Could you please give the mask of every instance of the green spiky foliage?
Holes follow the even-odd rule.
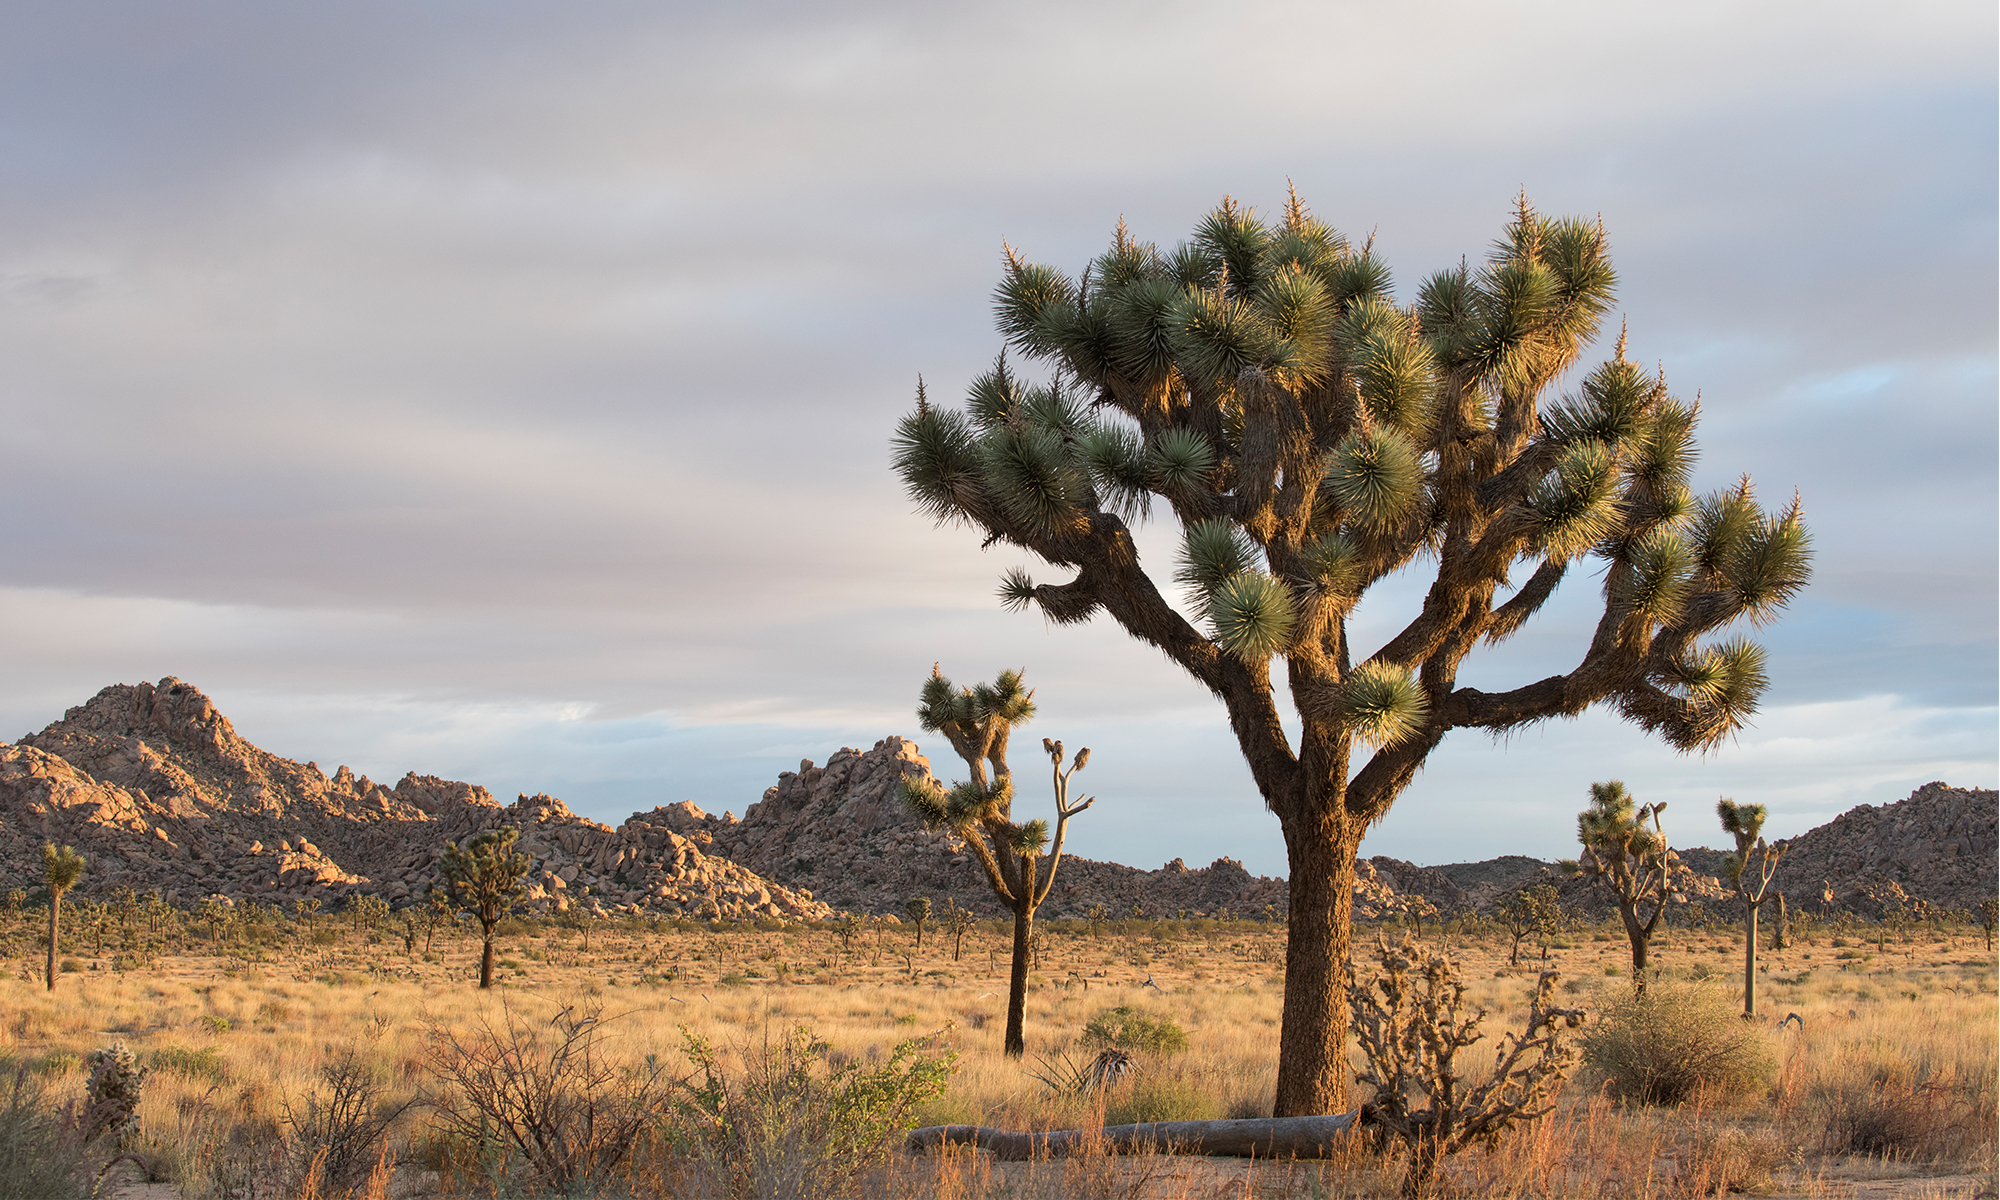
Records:
[[[1744,1017],[1748,1019],[1756,1016],[1756,975],[1759,910],[1771,896],[1769,889],[1780,861],[1789,847],[1787,842],[1767,843],[1761,832],[1768,813],[1765,805],[1739,804],[1728,797],[1718,801],[1717,813],[1724,831],[1734,837],[1735,849],[1724,861],[1724,873],[1745,908],[1745,960]],[[1777,893],[1781,906],[1779,924],[1783,924],[1782,895]]]
[[[495,957],[494,928],[524,891],[523,881],[533,864],[528,856],[514,849],[519,836],[518,828],[502,826],[482,831],[462,845],[448,845],[441,858],[440,869],[453,901],[470,909],[481,925],[483,942],[479,988],[492,987]]]
[[[1488,255],[1422,281],[1413,304],[1395,304],[1386,263],[1315,218],[1294,194],[1276,221],[1227,200],[1172,250],[1136,239],[1120,224],[1109,249],[1074,276],[1006,249],[993,309],[1008,352],[1048,368],[1036,382],[1001,358],[973,384],[963,411],[919,402],[894,433],[894,464],[922,512],[1032,553],[1068,578],[1039,583],[1025,565],[1006,571],[1001,600],[1065,624],[1104,614],[1165,653],[1221,699],[1265,803],[1279,816],[1292,862],[1287,986],[1276,1113],[1325,1112],[1345,1096],[1344,1016],[1327,1002],[1348,952],[1353,853],[1450,730],[1505,730],[1606,705],[1685,752],[1717,747],[1753,712],[1767,679],[1762,650],[1725,630],[1772,620],[1808,579],[1809,544],[1798,501],[1772,513],[1759,508],[1747,481],[1704,498],[1690,492],[1698,408],[1617,350],[1594,368],[1579,361],[1612,307],[1616,277],[1601,223],[1543,216],[1522,199]],[[1466,656],[1519,631],[1571,574],[1602,577],[1602,619],[1571,671],[1491,693],[1457,684]],[[1406,568],[1432,577],[1421,607],[1381,646],[1350,644],[1349,614],[1373,585]],[[1182,530],[1178,607],[1139,558],[1130,526],[1157,516]]]
[[[1639,806],[1620,780],[1590,784],[1591,805],[1578,814],[1577,828],[1582,850],[1578,859],[1562,862],[1563,871],[1596,880],[1614,895],[1630,945],[1633,982],[1638,991],[1645,992],[1649,942],[1669,904],[1678,896],[1686,871],[1665,835],[1659,818],[1667,806],[1665,801]]]
[[[62,896],[79,883],[86,866],[86,859],[68,844],[60,847],[51,842],[45,842],[43,853],[44,878],[49,894],[49,923],[45,978],[46,990],[52,991],[57,975],[58,940]]]
[[[1057,817],[1053,832],[1045,819],[1016,823],[1010,814],[1014,791],[1006,754],[1011,729],[1034,715],[1033,692],[1024,688],[1021,671],[1003,670],[992,683],[963,688],[954,685],[935,664],[921,691],[917,715],[924,730],[942,734],[968,766],[969,778],[947,787],[928,777],[903,779],[900,797],[931,829],[945,829],[962,838],[981,868],[996,898],[1014,915],[1013,954],[1004,1052],[1016,1058],[1024,1055],[1025,990],[1032,953],[1032,925],[1036,911],[1048,895],[1060,864],[1068,820],[1094,804],[1094,796],[1073,804],[1069,800],[1069,778],[1088,763],[1089,749],[1083,747],[1066,769],[1062,742],[1043,739],[1043,748],[1052,758]]]

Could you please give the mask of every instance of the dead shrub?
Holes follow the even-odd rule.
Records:
[[[482,1018],[474,1030],[462,1034],[437,1022],[431,1025],[428,1064],[445,1087],[428,1100],[433,1130],[444,1142],[470,1148],[476,1159],[497,1175],[518,1157],[546,1190],[570,1196],[612,1178],[668,1110],[671,1082],[652,1058],[637,1066],[620,1066],[607,1052],[601,1003],[563,1006],[545,1025],[531,1024],[506,1004],[498,1027]]]
[[[1845,1078],[1821,1082],[1810,1091],[1807,1109],[1823,1132],[1821,1148],[1827,1152],[1860,1154],[1893,1160],[1970,1161],[1992,1142],[2000,1111],[1996,1111],[1995,1083],[1990,1071],[1970,1072],[1925,1056],[1914,1061],[1905,1059],[1884,1060]]]
[[[307,1093],[296,1107],[288,1100],[281,1107],[289,1134],[285,1143],[285,1194],[317,1200],[322,1197],[349,1195],[363,1189],[373,1175],[387,1168],[389,1130],[416,1101],[392,1104],[385,1098],[386,1085],[380,1065],[352,1045],[337,1052],[318,1069],[320,1087]]]

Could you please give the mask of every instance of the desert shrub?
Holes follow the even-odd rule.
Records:
[[[1154,1122],[1221,1119],[1226,1115],[1224,1103],[1200,1080],[1191,1076],[1173,1073],[1154,1073],[1136,1077],[1107,1094],[1104,1121],[1107,1126]]]
[[[352,1045],[336,1053],[318,1068],[318,1087],[306,1093],[295,1106],[288,1100],[282,1107],[289,1134],[285,1143],[284,1194],[299,1197],[348,1194],[361,1187],[384,1162],[388,1130],[414,1102],[391,1104],[384,1098],[385,1084],[380,1066]]]
[[[1131,1006],[1119,1006],[1098,1013],[1084,1027],[1081,1037],[1087,1045],[1159,1054],[1183,1053],[1188,1047],[1187,1033],[1169,1016],[1153,1017]]]
[[[1811,1090],[1808,1109],[1822,1133],[1822,1149],[1834,1153],[1855,1153],[1900,1160],[1970,1159],[1992,1142],[2000,1111],[1996,1103],[1996,1082],[1990,1070],[1964,1063],[1949,1064],[1926,1054],[1913,1058],[1886,1058],[1834,1079],[1820,1081]]]
[[[60,1077],[68,1075],[81,1067],[83,1059],[75,1053],[67,1051],[51,1051],[43,1056],[34,1063],[32,1068],[37,1075],[48,1077]]]
[[[435,1142],[468,1148],[473,1159],[497,1172],[513,1157],[523,1161],[541,1186],[562,1195],[574,1194],[613,1176],[668,1109],[671,1082],[651,1057],[640,1067],[622,1067],[607,1054],[601,1004],[562,1007],[549,1022],[529,1022],[507,1006],[498,1027],[483,1018],[474,1030],[462,1033],[436,1022],[430,1028],[429,1066],[446,1087],[430,1101]]]
[[[1643,994],[1630,994],[1610,1004],[1582,1039],[1586,1063],[1604,1074],[1613,1096],[1650,1104],[1677,1104],[1704,1090],[1724,1094],[1747,1091],[1770,1075],[1775,1064],[1759,1029],[1740,1020],[1721,991],[1659,980]]]
[[[139,1066],[133,1053],[120,1041],[89,1053],[90,1075],[86,1089],[88,1101],[84,1116],[84,1136],[88,1139],[100,1136],[122,1137],[136,1131],[138,1126],[137,1111],[147,1069]]]
[[[90,1195],[88,1146],[70,1113],[49,1102],[42,1079],[25,1068],[14,1068],[0,1091],[0,1188],[6,1195],[56,1199]]]
[[[956,1066],[956,1053],[936,1048],[936,1035],[899,1042],[884,1065],[872,1068],[839,1057],[807,1027],[799,1026],[782,1039],[739,1051],[746,1066],[740,1079],[728,1079],[710,1042],[684,1030],[685,1050],[699,1077],[685,1082],[674,1113],[679,1142],[706,1178],[701,1184],[727,1195],[828,1197],[851,1192],[864,1169],[889,1155],[889,1135],[912,1125],[915,1114],[942,1094]]]
[[[189,1080],[220,1082],[227,1073],[219,1052],[214,1046],[200,1049],[171,1043],[154,1050],[149,1057],[151,1068],[165,1074],[173,1074]]]

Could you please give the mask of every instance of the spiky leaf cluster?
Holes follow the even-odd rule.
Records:
[[[895,433],[895,464],[919,509],[941,522],[963,521],[1075,573],[1067,583],[1042,584],[1021,567],[1006,570],[1000,599],[1066,624],[1106,611],[1136,636],[1162,648],[1236,709],[1236,729],[1277,730],[1269,670],[1276,659],[1338,745],[1373,747],[1382,766],[1373,802],[1383,807],[1450,727],[1506,728],[1607,702],[1685,751],[1715,747],[1753,714],[1767,679],[1761,651],[1745,640],[1709,640],[1737,621],[1769,622],[1809,579],[1810,546],[1798,503],[1774,513],[1759,509],[1747,482],[1701,498],[1691,491],[1698,409],[1628,358],[1622,333],[1611,358],[1586,370],[1578,360],[1611,309],[1617,280],[1601,222],[1541,216],[1522,200],[1488,255],[1423,280],[1413,304],[1397,305],[1386,263],[1315,218],[1294,194],[1276,221],[1226,199],[1171,250],[1133,237],[1121,223],[1110,247],[1074,276],[1007,250],[993,308],[1009,352],[1048,368],[1045,382],[1026,382],[1003,355],[971,385],[963,411],[940,411],[923,396]],[[1496,694],[1455,686],[1460,663],[1476,646],[1512,635],[1544,605],[1575,563],[1602,560],[1604,618],[1583,662],[1567,676]],[[1422,611],[1373,654],[1349,645],[1348,616],[1370,586],[1424,558],[1437,574]],[[1139,562],[1129,526],[1165,511],[1181,526],[1180,609],[1166,604]],[[1288,747],[1269,762],[1299,761]]]

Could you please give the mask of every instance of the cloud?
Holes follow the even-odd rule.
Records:
[[[1271,210],[1290,177],[1318,212],[1385,251],[1406,297],[1427,273],[1482,254],[1521,187],[1548,211],[1605,215],[1636,353],[1704,403],[1702,486],[1753,472],[1771,503],[1801,491],[1818,549],[1816,583],[1771,630],[1774,713],[1893,697],[1890,713],[1983,714],[1995,704],[1995,129],[1992,13],[1972,6],[1680,5],[1670,11],[1574,4],[862,7],[594,6],[588,14],[442,3],[311,10],[210,2],[159,13],[88,3],[22,16],[0,50],[0,595],[0,717],[34,728],[105,683],[177,673],[218,695],[233,718],[302,748],[324,741],[375,772],[438,771],[611,802],[693,783],[710,801],[760,793],[770,766],[742,755],[797,742],[778,762],[905,731],[914,686],[934,659],[964,677],[1025,665],[1068,727],[1101,739],[1097,786],[1165,798],[1173,822],[1092,820],[1079,839],[1161,859],[1265,827],[1213,702],[1182,674],[1105,623],[1062,631],[996,610],[991,588],[1017,556],[916,518],[887,467],[887,434],[921,374],[948,399],[998,350],[987,307],[1001,238],[1073,271],[1101,247],[1122,212],[1141,236],[1172,243],[1226,192]],[[1596,581],[1578,571],[1540,624],[1468,663],[1466,682],[1512,684],[1568,667],[1590,628]],[[1995,759],[1993,729],[1941,739],[1894,718],[1939,774]],[[1364,606],[1356,640],[1386,638],[1423,590],[1412,577]],[[1853,779],[1923,774],[1894,743],[1870,737]],[[1142,531],[1146,560],[1170,572],[1172,529]],[[1433,802],[1482,829],[1470,794]],[[1837,775],[1807,774],[1828,798],[1855,794]],[[1568,778],[1569,763],[1520,754],[1508,757]]]

